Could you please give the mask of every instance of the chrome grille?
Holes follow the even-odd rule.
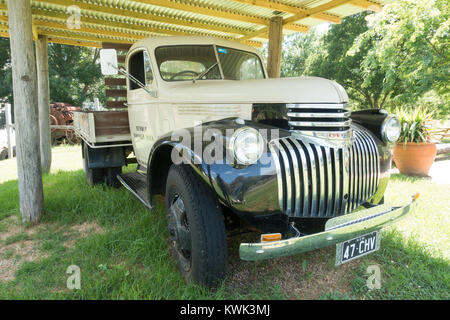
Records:
[[[351,212],[361,204],[365,202],[375,193],[378,186],[379,164],[378,150],[374,140],[366,131],[354,130],[355,141],[350,148],[335,148],[319,145],[301,140],[293,136],[272,141],[269,146],[273,156],[277,173],[279,206],[288,216],[297,217],[332,217]]]
[[[341,132],[350,130],[350,126],[352,122],[350,118],[351,111],[345,108],[347,104],[286,104],[288,121],[291,130],[298,131],[305,133],[313,131]]]

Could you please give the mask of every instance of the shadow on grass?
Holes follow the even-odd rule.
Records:
[[[260,262],[246,262],[239,260],[237,253],[238,245],[246,236],[229,239],[229,251],[230,261],[227,279],[217,290],[208,290],[192,284],[186,284],[179,274],[169,251],[165,214],[161,200],[154,211],[149,212],[125,189],[112,189],[102,185],[90,188],[85,184],[84,173],[80,171],[62,172],[44,177],[45,212],[39,225],[43,228],[32,237],[39,243],[39,250],[45,253],[46,258],[38,261],[24,263],[16,274],[16,280],[0,283],[0,299],[171,299],[295,299],[302,298],[347,299],[351,298],[400,299],[449,299],[449,266],[447,261],[433,257],[414,240],[405,241],[395,230],[384,234],[381,250],[374,255],[351,262],[338,268],[334,268],[334,248],[329,248],[290,257]],[[0,184],[0,225],[6,217],[19,214],[17,188],[17,180]],[[96,223],[102,228],[103,232],[80,237],[70,246],[66,246],[69,240],[68,231],[73,227],[87,222]],[[371,264],[381,265],[383,284],[380,291],[368,291],[365,283],[367,278],[366,269]],[[67,276],[66,271],[71,264],[81,268],[81,290],[69,290],[66,286]]]
[[[446,300],[450,298],[450,266],[448,261],[439,257],[433,257],[426,247],[422,244],[413,236],[407,238],[395,229],[383,231],[380,250],[374,254],[361,259],[361,263],[356,271],[356,276],[352,284],[352,293],[356,296],[371,299],[442,299]],[[381,273],[381,288],[378,290],[369,290],[366,283],[368,277],[367,268],[371,265],[379,265]]]
[[[209,290],[193,284],[186,284],[179,273],[169,250],[165,213],[161,199],[157,199],[159,204],[150,212],[124,188],[114,189],[101,185],[89,188],[85,183],[84,173],[81,171],[61,172],[43,177],[45,206],[45,212],[38,226],[40,230],[27,240],[33,240],[39,243],[37,250],[44,252],[46,257],[40,261],[24,262],[16,273],[16,279],[8,282],[0,282],[0,299],[140,299],[239,299],[244,296],[238,292],[231,292],[224,284],[215,290]],[[0,226],[5,218],[12,215],[19,216],[17,180],[0,184]],[[73,227],[88,223],[96,223],[104,232],[80,236],[70,246]],[[81,270],[81,290],[70,290],[65,286],[69,275],[65,272],[70,265],[78,265]],[[255,285],[254,290],[246,291],[245,296],[256,298],[263,296],[267,298],[279,298],[276,288],[266,295],[259,291],[261,286]]]

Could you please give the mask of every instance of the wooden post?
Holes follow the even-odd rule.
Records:
[[[47,36],[39,35],[36,41],[37,76],[38,86],[38,99],[39,119],[40,141],[41,164],[42,172],[49,173],[51,165],[51,141],[50,118],[50,99],[48,63],[48,40]]]
[[[279,16],[276,16],[271,19],[269,27],[269,40],[268,61],[267,70],[270,78],[280,78],[281,66],[282,45],[283,39],[283,18]]]
[[[20,210],[23,222],[37,223],[43,211],[43,190],[41,169],[38,116],[36,63],[33,46],[31,0],[8,0],[9,31],[10,39],[14,102],[17,164]]]
[[[14,154],[13,152],[13,148],[11,140],[12,133],[11,135],[12,124],[11,109],[11,105],[9,104],[5,104],[5,108],[6,128],[7,135],[8,153],[8,158],[11,159],[12,159]]]

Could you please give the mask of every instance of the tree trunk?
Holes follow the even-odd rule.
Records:
[[[23,222],[37,223],[43,211],[43,191],[40,154],[37,91],[36,64],[33,47],[31,4],[30,0],[8,0],[8,8],[12,69],[14,102],[15,114],[16,149],[20,208]]]
[[[50,118],[50,102],[48,62],[48,40],[47,36],[42,36],[40,35],[36,42],[37,73],[38,87],[38,100],[39,118],[40,140],[41,166],[42,172],[49,173],[51,165],[51,141]]]

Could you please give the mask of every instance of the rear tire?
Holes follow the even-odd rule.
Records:
[[[89,186],[94,186],[92,185],[104,183],[104,169],[102,168],[89,168],[89,164],[88,153],[89,147],[84,141],[82,145],[83,149],[83,168],[85,172],[86,176],[86,181]]]
[[[117,179],[117,175],[121,174],[122,172],[122,167],[111,167],[109,168],[105,168],[105,178],[106,184],[110,187],[119,188],[121,185],[120,181]]]
[[[224,220],[220,205],[213,193],[189,165],[172,165],[169,171],[166,184],[166,210],[171,246],[180,271],[186,280],[210,287],[215,286],[224,279],[226,273],[227,257],[227,247]]]

